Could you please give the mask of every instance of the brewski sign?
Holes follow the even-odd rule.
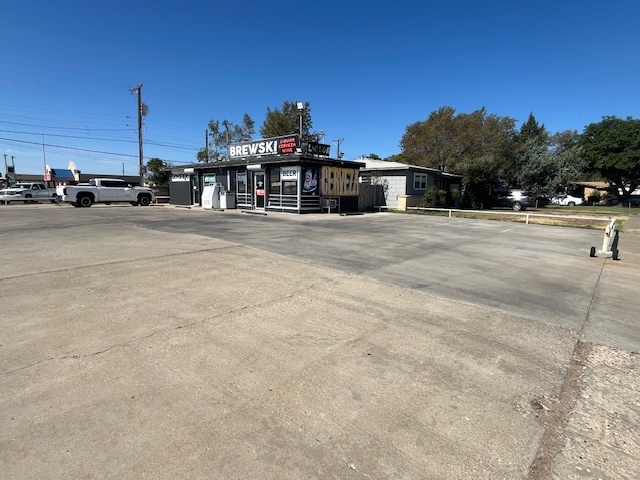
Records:
[[[230,159],[253,156],[287,154],[295,153],[300,144],[298,135],[290,135],[288,136],[278,137],[241,143],[231,144],[228,146]]]

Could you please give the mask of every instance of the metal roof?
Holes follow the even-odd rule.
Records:
[[[359,160],[365,163],[365,168],[361,169],[361,171],[389,171],[408,170],[420,172],[431,173],[434,175],[456,178],[461,178],[461,175],[450,174],[437,169],[395,162],[366,158],[364,158]]]

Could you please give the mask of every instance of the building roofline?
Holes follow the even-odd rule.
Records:
[[[225,168],[240,167],[250,165],[269,165],[288,164],[304,162],[308,164],[314,164],[320,166],[335,166],[360,169],[366,165],[361,162],[303,155],[263,155],[265,156],[248,157],[216,162],[189,164],[178,166],[166,166],[165,171],[181,173],[186,169],[193,169],[193,171],[197,171],[215,168]]]

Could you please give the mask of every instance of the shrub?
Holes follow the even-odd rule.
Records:
[[[587,201],[592,204],[598,203],[601,201],[602,197],[600,192],[598,191],[594,191],[588,196]]]
[[[448,196],[447,192],[444,190],[439,190],[435,188],[431,188],[426,190],[424,194],[423,199],[420,206],[425,207],[432,207],[443,206],[448,203],[447,195]]]

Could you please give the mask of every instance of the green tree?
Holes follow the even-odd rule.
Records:
[[[582,148],[579,143],[580,135],[574,130],[566,130],[566,131],[555,133],[550,138],[550,146],[554,161],[553,164],[555,168],[555,176],[552,180],[552,184],[549,185],[548,192],[553,193],[566,190],[573,181],[585,180],[586,166],[585,160],[583,155]]]
[[[429,117],[424,121],[419,121],[406,127],[406,130],[401,140],[402,155],[408,159],[410,164],[437,168],[445,172],[458,160],[459,146],[458,131],[455,119],[455,111],[452,107],[444,106],[430,113]]]
[[[598,173],[616,188],[621,190],[623,199],[628,200],[629,196],[640,184],[640,121],[631,117],[621,119],[614,116],[604,116],[601,122],[589,124],[580,136],[580,145],[588,168]]]
[[[147,182],[156,186],[160,186],[164,187],[169,186],[170,172],[164,170],[167,165],[167,163],[158,158],[151,158],[147,163]]]
[[[520,187],[539,195],[552,195],[562,190],[566,190],[570,183],[580,179],[584,170],[584,166],[581,154],[581,150],[577,142],[578,136],[576,131],[566,131],[550,135],[544,125],[540,125],[531,112],[528,118],[523,124],[514,140],[513,152],[514,158],[506,172],[504,178],[509,187]]]
[[[409,159],[406,157],[401,153],[397,154],[395,154],[384,158],[383,160],[391,162],[395,162],[407,164],[409,163]]]
[[[226,119],[221,121],[215,120],[210,120],[209,124],[208,157],[206,149],[202,148],[197,154],[197,160],[200,162],[214,162],[227,160],[228,154],[227,148],[228,144],[242,142],[251,140],[255,133],[255,123],[248,114],[244,114],[243,119],[241,124],[236,124]]]
[[[403,156],[408,159],[408,163],[439,169],[446,172],[462,175],[465,192],[465,203],[477,207],[487,203],[487,197],[490,191],[491,184],[503,176],[513,156],[513,140],[515,136],[515,119],[488,114],[484,107],[469,114],[463,113],[457,115],[452,107],[442,107],[430,114],[427,120],[408,126],[400,144]]]
[[[509,165],[503,179],[507,186],[523,188],[537,194],[541,194],[553,173],[553,166],[549,144],[549,134],[544,125],[540,125],[531,112],[528,118],[523,124],[514,139],[512,151],[513,155],[513,160]]]
[[[378,160],[382,160],[382,158],[378,155],[374,153],[371,153],[367,155],[362,155],[362,157],[372,159]]]
[[[262,138],[269,138],[293,134],[300,134],[302,141],[308,141],[312,138],[315,142],[316,134],[311,134],[312,124],[311,111],[309,102],[305,102],[302,112],[302,132],[300,132],[300,112],[297,107],[297,102],[288,101],[284,101],[281,109],[276,108],[272,110],[268,106],[265,120],[260,130],[260,134]]]
[[[408,126],[400,142],[402,153],[411,164],[440,169],[445,172],[458,173],[458,165],[462,162],[466,163],[475,158],[490,156],[498,162],[503,162],[508,156],[508,148],[515,134],[514,128],[515,120],[509,117],[501,117],[487,113],[485,107],[469,114],[461,113],[457,115],[452,107],[445,106],[431,113],[426,121],[420,121]]]
[[[530,141],[545,143],[549,140],[549,134],[545,128],[544,124],[540,125],[531,112],[528,118],[523,124],[518,135],[518,140],[523,142]]]

